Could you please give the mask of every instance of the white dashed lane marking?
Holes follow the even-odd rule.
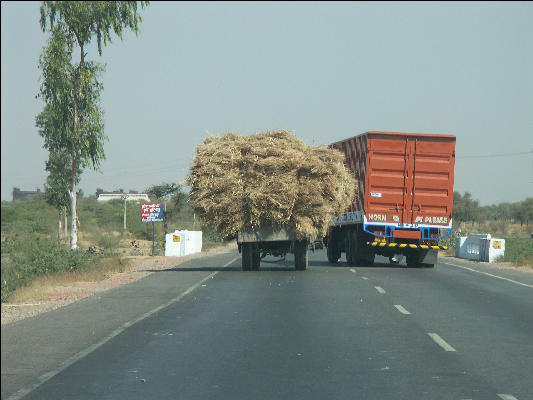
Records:
[[[368,278],[363,276],[364,277],[360,277],[364,280],[368,280]]]
[[[518,400],[517,398],[510,394],[498,394],[499,397],[504,400]]]
[[[406,310],[403,306],[399,305],[394,305],[395,308],[398,309],[399,312],[405,315],[409,315],[410,313],[410,312]]]
[[[441,347],[446,351],[451,352],[455,352],[456,350],[439,336],[438,334],[434,333],[428,333],[429,336]]]
[[[384,294],[387,292],[382,288],[379,286],[375,286],[375,288],[379,293]]]

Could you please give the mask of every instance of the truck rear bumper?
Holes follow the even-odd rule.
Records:
[[[370,242],[365,243],[369,246],[382,248],[385,247],[389,248],[408,249],[422,249],[427,250],[431,249],[436,250],[448,250],[448,246],[430,245],[418,244],[396,243],[393,242],[391,243],[382,242],[378,241]]]

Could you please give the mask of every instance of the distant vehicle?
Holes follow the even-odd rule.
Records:
[[[336,263],[344,252],[349,265],[372,265],[376,254],[387,256],[392,263],[398,263],[405,255],[408,266],[433,266],[437,262],[438,250],[448,248],[440,245],[438,241],[451,235],[452,227],[453,188],[456,138],[452,135],[385,132],[372,131],[329,145],[344,152],[346,165],[353,171],[358,181],[358,191],[350,209],[334,220],[328,231],[327,255],[329,263]]]
[[[324,246],[323,239],[322,237],[317,237],[313,243],[315,249],[323,249]]]

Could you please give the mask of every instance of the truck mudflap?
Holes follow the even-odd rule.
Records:
[[[378,241],[372,242],[366,242],[367,245],[373,247],[380,247],[401,248],[422,249],[426,250],[430,249],[437,250],[448,250],[448,246],[431,245],[419,244],[395,243],[393,242],[389,243]]]

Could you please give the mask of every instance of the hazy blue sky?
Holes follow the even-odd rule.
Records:
[[[106,158],[100,172],[84,171],[80,185],[87,195],[94,195],[96,188],[142,191],[151,185],[185,179],[197,146],[210,133],[218,135],[231,131],[247,134],[268,130],[289,129],[309,144],[326,144],[372,130],[453,134],[457,136],[456,191],[469,191],[484,204],[520,201],[533,195],[533,2],[358,3],[187,3],[153,2],[142,13],[139,37],[128,32],[122,41],[116,37],[99,58],[93,46],[86,57],[106,64],[102,106],[105,110]],[[11,200],[13,187],[29,190],[42,189],[46,176],[44,164],[48,156],[35,126],[35,116],[42,110],[43,102],[35,99],[39,86],[38,58],[49,34],[39,28],[39,3],[1,2],[1,200]]]

